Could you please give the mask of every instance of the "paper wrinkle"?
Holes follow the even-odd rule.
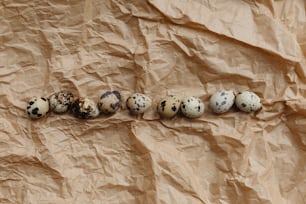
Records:
[[[306,23],[305,1],[253,1],[153,0],[133,2],[123,0],[113,1],[108,0],[62,1],[51,0],[19,1],[5,0],[0,7],[0,115],[0,203],[20,203],[24,204],[51,203],[63,204],[104,203],[148,204],[165,203],[233,204],[240,203],[293,204],[304,204],[306,196],[306,139],[305,135],[306,43],[305,33]],[[123,105],[118,113],[89,120],[78,119],[69,114],[58,115],[51,113],[41,120],[31,121],[25,113],[26,102],[33,96],[48,96],[60,90],[70,90],[77,96],[87,96],[97,102],[102,92],[109,90],[121,90]],[[262,99],[263,107],[259,112],[250,114],[242,113],[234,107],[226,114],[214,115],[208,106],[210,95],[221,89],[233,90],[237,93],[246,90],[254,91]],[[175,94],[182,98],[191,95],[201,98],[206,106],[204,115],[197,119],[188,119],[179,114],[173,119],[161,119],[156,111],[156,104],[166,94]],[[143,115],[135,116],[128,113],[124,101],[134,92],[146,93],[152,100],[154,105]]]

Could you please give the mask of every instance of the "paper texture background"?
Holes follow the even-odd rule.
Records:
[[[306,29],[306,4],[304,0],[151,0],[31,0],[1,0],[0,5],[0,83],[1,87],[0,150],[0,204],[99,204],[244,204],[304,204],[306,199]],[[130,116],[124,105],[117,114],[84,121],[67,114],[59,115],[51,113],[41,120],[31,121],[25,114],[26,102],[33,96],[48,96],[60,90],[69,90],[78,96],[87,96],[95,100],[106,90],[119,90],[125,98],[135,92],[145,93],[153,99],[153,107],[141,117]],[[238,91],[251,90],[258,94],[263,102],[263,109],[255,114],[246,114],[233,109],[228,113],[219,116],[212,114],[208,106],[209,97],[220,88]],[[202,98],[206,105],[205,113],[201,118],[192,120],[179,116],[171,120],[161,120],[155,110],[156,104],[161,97],[171,93],[182,97],[192,95]]]

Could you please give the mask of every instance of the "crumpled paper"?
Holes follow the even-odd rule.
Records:
[[[73,0],[69,1],[47,0],[3,0],[0,5],[0,83],[1,87],[0,120],[0,204],[45,204],[123,203],[228,204],[246,203],[259,204],[304,204],[306,199],[306,56],[306,4],[304,0],[268,1],[258,0],[254,1],[162,0],[130,1],[124,0]],[[33,96],[48,96],[60,90],[69,90],[78,96],[87,96],[96,101],[105,90],[119,90],[125,99],[134,92],[145,93],[153,99],[153,105],[142,117],[131,116],[124,105],[119,112],[111,116],[102,115],[98,118],[90,120],[77,119],[70,114],[57,115],[52,113],[40,120],[30,120],[25,113],[26,101]],[[264,106],[260,112],[249,114],[240,112],[234,108],[228,114],[214,115],[208,106],[209,97],[216,91],[221,89],[238,91],[250,90],[258,94]],[[175,94],[181,97],[193,95],[201,98],[206,104],[205,114],[197,119],[188,119],[179,115],[170,120],[160,119],[156,111],[156,102],[167,94]]]

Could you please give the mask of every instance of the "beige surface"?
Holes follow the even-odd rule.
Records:
[[[304,0],[243,0],[85,0],[2,0],[0,4],[0,115],[0,204],[7,204],[90,204],[106,203],[111,204],[164,204],[304,204],[306,199],[306,92],[306,21]],[[190,120],[179,116],[171,120],[160,120],[154,106],[140,118],[130,116],[124,106],[116,115],[85,121],[77,119],[68,114],[62,115],[49,114],[46,118],[36,121],[29,120],[24,113],[27,100],[34,95],[46,96],[63,89],[72,90],[76,95],[87,96],[96,100],[103,91],[110,89],[120,90],[125,98],[134,92],[141,92],[151,96],[155,105],[160,98],[168,93],[184,96],[193,95],[201,98],[207,106],[209,98],[215,91],[223,88],[237,91],[252,90],[259,95],[263,103],[263,108],[258,114],[245,114],[233,109],[227,114],[216,116],[206,107],[205,114],[199,119]]]

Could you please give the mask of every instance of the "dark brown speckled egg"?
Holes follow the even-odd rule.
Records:
[[[73,113],[76,117],[84,119],[93,118],[97,117],[99,114],[99,110],[96,103],[92,100],[88,98],[84,97],[79,97],[81,98],[76,99],[74,103],[72,105],[72,111]]]
[[[98,102],[98,105],[100,112],[107,114],[111,114],[116,112],[121,106],[121,95],[119,91],[106,91],[106,92],[102,94]]]

